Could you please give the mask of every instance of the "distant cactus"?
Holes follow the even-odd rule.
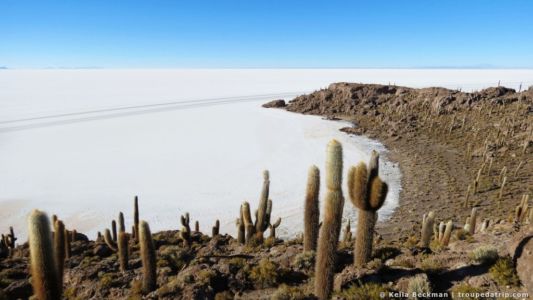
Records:
[[[276,228],[279,227],[279,226],[281,222],[281,218],[277,218],[279,219],[273,224],[271,224],[269,225],[270,233],[270,238],[275,238],[276,236]]]
[[[520,204],[515,208],[515,223],[519,224],[523,222],[528,214],[530,209],[529,208],[529,195],[525,194],[522,197]]]
[[[246,233],[245,235],[245,239],[247,244],[250,243],[253,238],[253,236],[255,233],[255,228],[253,224],[250,211],[250,207],[248,202],[243,202],[241,206],[241,211]]]
[[[243,220],[239,218],[238,217],[236,221],[237,229],[237,237],[238,243],[243,244],[245,243],[245,226]]]
[[[472,209],[468,224],[469,224],[468,232],[472,235],[474,234],[476,230],[477,216],[477,209],[476,207],[472,208]]]
[[[200,231],[199,221],[195,221],[195,233],[199,233]]]
[[[56,269],[58,274],[59,283],[62,287],[62,282],[64,270],[65,250],[65,227],[62,221],[57,220],[54,225],[54,256],[56,265]]]
[[[65,240],[64,248],[65,254],[65,258],[67,259],[71,257],[71,246],[72,234],[66,228],[64,232]]]
[[[443,234],[442,238],[440,242],[442,246],[448,246],[453,228],[453,223],[450,219],[446,225],[445,230]]]
[[[424,248],[429,248],[431,236],[432,235],[435,218],[435,215],[433,211],[432,211],[427,214],[427,217],[425,214],[424,216],[422,224],[421,239],[421,246]]]
[[[354,206],[358,207],[358,219],[354,257],[354,262],[356,266],[362,266],[370,260],[372,252],[374,229],[375,224],[377,220],[377,212],[382,206],[385,200],[388,190],[388,185],[379,178],[379,156],[377,152],[373,150],[368,167],[363,163],[351,168],[348,175],[348,187],[350,198]]]
[[[180,237],[186,245],[190,245],[191,241],[191,230],[189,224],[190,220],[189,213],[185,213],[187,214],[181,216],[180,219],[182,226],[181,230],[180,231]]]
[[[349,219],[348,221],[345,228],[343,236],[343,241],[346,243],[351,242],[352,237],[351,228],[351,224]]]
[[[220,221],[217,219],[214,226],[212,228],[212,237],[218,236],[220,231]]]
[[[49,221],[46,214],[35,209],[30,215],[28,221],[28,227],[31,270],[31,282],[33,289],[34,296],[39,300],[54,300],[61,299],[61,291],[62,287],[59,281],[53,250],[51,230]]]
[[[118,236],[118,242],[117,240],[120,269],[123,272],[127,271],[129,267],[128,259],[129,261],[128,244],[128,239],[129,241],[128,234],[124,231],[119,231]]]
[[[112,229],[111,230],[113,241],[117,242],[117,228],[116,221],[114,220],[112,220],[111,227]]]
[[[104,241],[109,248],[113,251],[116,252],[117,250],[117,246],[115,242],[113,240],[109,229],[105,229],[104,234]]]
[[[317,242],[319,230],[318,226],[319,224],[319,200],[320,178],[320,172],[317,166],[311,166],[309,169],[308,174],[305,203],[304,216],[304,237],[303,241],[304,247],[304,251],[316,251]]]
[[[124,216],[122,212],[119,213],[118,222],[119,232],[121,231],[125,232],[126,231],[125,227]]]
[[[139,236],[139,215],[138,200],[138,196],[135,196],[134,201],[134,223],[133,238],[136,240],[138,240]]]
[[[145,293],[149,293],[155,290],[157,285],[156,260],[156,256],[155,247],[152,238],[151,232],[148,223],[142,220],[139,225],[139,233],[140,253],[142,264],[143,275],[142,286],[142,291]]]
[[[341,144],[335,140],[328,142],[326,164],[326,185],[327,189],[326,196],[324,203],[324,217],[322,225],[320,229],[317,251],[317,255],[315,267],[315,282],[314,293],[320,299],[329,299],[333,288],[334,271],[336,263],[336,252],[340,233],[344,201],[341,185],[342,181],[343,155]]]
[[[469,205],[469,199],[471,191],[471,185],[468,185],[467,190],[465,197],[464,207],[468,207]]]

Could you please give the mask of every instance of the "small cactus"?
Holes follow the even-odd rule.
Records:
[[[180,231],[180,237],[184,242],[186,245],[190,245],[191,239],[191,230],[189,225],[190,219],[189,215],[187,212],[186,214],[181,216],[180,220],[181,220],[182,227]]]
[[[432,231],[433,233],[433,228],[435,219],[435,215],[433,211],[432,211],[427,214],[427,217],[425,214],[424,216],[422,224],[421,239],[421,246],[424,248],[428,248],[430,243],[431,237]]]
[[[340,233],[344,201],[341,185],[342,183],[342,177],[343,159],[342,146],[338,141],[333,140],[328,143],[326,165],[326,185],[327,189],[326,196],[324,203],[324,217],[322,225],[320,229],[317,251],[317,255],[315,267],[315,282],[314,293],[320,300],[329,299],[333,288],[333,282],[336,260],[336,252]]]
[[[346,243],[351,242],[352,237],[351,228],[351,224],[349,219],[348,221],[345,228],[343,236],[344,236],[343,241]]]
[[[277,218],[279,219],[273,224],[271,224],[269,225],[270,233],[270,238],[275,238],[276,236],[276,228],[279,227],[279,226],[281,222],[281,218]]]
[[[111,228],[112,238],[115,243],[117,240],[117,228],[116,221],[114,220],[112,220],[111,225],[112,230]]]
[[[218,236],[220,231],[220,221],[217,219],[214,226],[212,228],[212,237]]]
[[[304,246],[304,251],[316,251],[317,242],[319,230],[318,226],[319,222],[319,199],[320,177],[320,172],[317,166],[311,166],[309,169],[307,182],[305,203],[304,216],[304,238],[303,242]]]
[[[445,227],[445,229],[441,239],[440,242],[442,246],[448,246],[453,228],[453,224],[452,220],[449,220]]]
[[[193,232],[198,233],[200,232],[200,230],[199,221],[195,221],[195,231]]]
[[[49,220],[46,214],[35,209],[30,215],[28,219],[30,259],[31,267],[31,282],[33,289],[34,296],[39,300],[54,300],[61,299],[61,291],[62,287],[59,281],[53,250],[51,230]]]
[[[116,252],[117,250],[117,244],[113,240],[109,229],[105,229],[104,234],[104,241],[106,244],[112,251]]]
[[[472,235],[474,234],[476,230],[477,216],[477,209],[476,207],[472,208],[472,209],[468,224],[469,224],[468,229],[469,233]]]
[[[243,244],[245,243],[245,229],[244,222],[239,218],[237,218],[236,222],[238,235],[237,236],[238,243]]]
[[[350,169],[348,176],[348,186],[350,198],[354,206],[358,207],[358,219],[354,257],[354,262],[356,266],[362,266],[370,260],[372,252],[374,229],[375,224],[377,220],[377,212],[382,206],[385,200],[388,190],[388,185],[379,178],[379,156],[377,152],[373,150],[368,166],[362,162],[357,166]]]
[[[142,264],[143,277],[142,284],[142,291],[147,294],[155,290],[157,285],[156,260],[156,256],[155,247],[152,238],[151,232],[148,223],[142,220],[139,224],[139,233],[140,253]]]
[[[119,213],[118,222],[119,232],[121,231],[125,232],[126,231],[125,227],[124,216],[122,212]]]

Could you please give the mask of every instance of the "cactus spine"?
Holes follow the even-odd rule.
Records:
[[[337,140],[333,140],[328,143],[327,149],[326,168],[326,185],[327,189],[326,196],[324,203],[324,217],[322,225],[320,229],[317,251],[317,257],[315,267],[315,288],[314,293],[320,299],[328,299],[331,294],[333,286],[334,271],[336,259],[336,251],[340,233],[344,201],[341,185],[342,181],[343,155],[342,146]]]
[[[142,263],[143,274],[142,289],[144,293],[149,293],[155,290],[157,284],[156,261],[156,256],[155,247],[152,238],[150,229],[148,223],[142,220],[139,225],[139,235],[140,251]]]
[[[388,190],[388,185],[379,178],[379,156],[377,152],[373,151],[367,168],[366,164],[361,163],[357,166],[350,169],[348,176],[348,186],[351,202],[359,209],[354,256],[354,262],[356,266],[362,266],[370,260],[372,252],[373,237],[375,224],[377,220],[377,212],[382,206],[385,200]]]
[[[305,203],[304,216],[304,251],[316,251],[319,228],[319,200],[320,178],[320,172],[317,166],[311,166],[309,169],[307,182]]]
[[[35,209],[30,215],[28,221],[31,271],[33,292],[37,299],[42,300],[52,300],[61,299],[61,291],[62,287],[59,281],[53,250],[51,230],[49,221],[46,214]]]
[[[427,216],[425,214],[424,216],[422,224],[421,239],[421,246],[424,248],[429,248],[430,241],[433,230],[434,223],[435,219],[435,215],[433,211],[430,211]]]

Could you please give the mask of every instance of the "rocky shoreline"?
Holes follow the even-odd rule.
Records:
[[[132,230],[126,232],[123,214],[95,241],[63,225],[60,219],[52,216],[53,230],[42,212],[31,213],[41,222],[40,241],[54,239],[45,255],[55,254],[51,269],[63,270],[59,287],[64,299],[323,299],[405,299],[405,294],[420,293],[446,299],[456,299],[460,293],[475,295],[460,299],[481,299],[475,293],[496,293],[533,292],[533,283],[530,275],[533,271],[533,214],[527,198],[533,187],[533,88],[519,93],[502,87],[490,88],[473,94],[439,88],[417,89],[385,85],[336,83],[323,90],[297,97],[288,104],[279,99],[264,106],[350,121],[355,125],[341,129],[346,133],[364,135],[382,142],[389,150],[389,159],[399,163],[403,175],[400,205],[387,222],[378,222],[376,230],[365,230],[370,240],[368,257],[361,261],[357,241],[360,232],[343,229],[339,240],[319,239],[318,250],[305,251],[305,239],[282,240],[274,236],[278,221],[274,222],[277,208],[268,198],[269,174],[265,171],[260,203],[243,203],[236,225],[240,234],[236,237],[219,233],[217,224],[208,232],[199,230],[206,224],[193,224],[195,216],[181,215],[182,229],[150,233],[148,223],[139,220],[142,216],[142,199],[135,201]],[[31,276],[30,244],[16,241],[16,230],[2,236],[0,251],[0,299],[28,299],[34,294],[41,277]],[[383,185],[376,174],[347,179],[349,186],[360,183],[383,200]],[[321,229],[330,230],[341,223],[330,210],[334,202],[339,208],[339,194],[332,193],[332,198],[318,200],[329,218],[324,218]],[[369,199],[375,196],[350,189],[343,206],[352,205],[349,200],[366,198],[367,203],[358,204],[359,212],[377,210],[383,204]],[[309,176],[308,191],[313,190],[315,196],[306,197],[306,203],[316,203],[319,194],[310,182],[322,178],[336,182],[328,190],[340,190],[338,176],[329,176],[325,175]],[[327,152],[341,161],[339,142],[331,142],[337,150]],[[371,162],[367,165],[371,174],[379,164]],[[250,208],[259,208],[254,222]],[[44,279],[57,283],[55,275]],[[314,212],[316,226],[318,232],[318,214]],[[334,168],[339,163],[328,163]]]

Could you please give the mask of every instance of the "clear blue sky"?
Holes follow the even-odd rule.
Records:
[[[12,68],[78,67],[130,68],[217,67],[346,67],[449,67],[480,66],[533,68],[533,1],[474,0],[452,1],[423,0],[419,1],[279,1],[275,0],[247,1],[112,1],[45,1],[1,0],[0,5],[0,65]]]

